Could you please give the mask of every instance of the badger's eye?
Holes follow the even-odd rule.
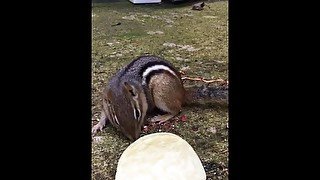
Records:
[[[134,91],[132,89],[128,91],[130,92],[130,93],[133,97],[136,96],[136,92],[135,94]]]

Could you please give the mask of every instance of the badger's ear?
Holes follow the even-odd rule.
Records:
[[[137,90],[134,86],[134,85],[129,82],[124,82],[123,84],[123,88],[124,92],[134,97],[136,97],[138,93],[137,94]]]

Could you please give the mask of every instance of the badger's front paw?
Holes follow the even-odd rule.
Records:
[[[92,136],[95,136],[96,134],[100,129],[101,132],[104,127],[104,125],[99,122],[98,124],[97,124],[93,127],[91,133],[92,131]]]

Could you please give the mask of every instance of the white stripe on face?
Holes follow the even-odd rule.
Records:
[[[149,74],[153,71],[161,70],[165,70],[167,71],[178,78],[178,77],[175,72],[171,70],[168,66],[162,65],[155,65],[150,67],[149,67],[143,72],[142,79],[142,84],[145,85],[146,83],[146,79]]]
[[[119,122],[117,117],[115,113],[114,115],[114,119],[115,118],[117,124],[119,125]]]
[[[133,106],[134,116],[136,120],[139,120],[139,118],[141,117],[141,111],[139,109],[136,109]],[[136,110],[138,111],[138,115],[137,114]],[[138,116],[138,115],[140,115]]]

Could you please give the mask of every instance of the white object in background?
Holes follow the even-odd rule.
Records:
[[[135,4],[152,3],[161,3],[161,0],[128,0],[131,2]]]
[[[129,146],[122,154],[118,162],[117,170],[115,180],[206,180],[206,174],[202,164],[199,158],[191,146],[187,142],[177,135],[170,133],[151,133],[153,134],[146,135],[138,139]]]

